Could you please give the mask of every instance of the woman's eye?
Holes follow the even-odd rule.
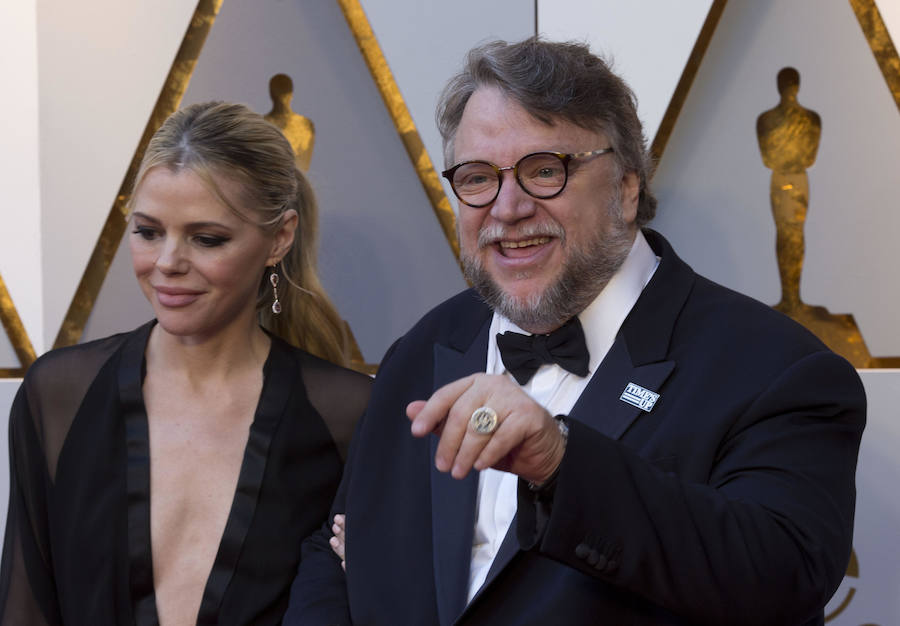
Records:
[[[228,238],[224,237],[207,235],[195,235],[195,241],[200,245],[204,247],[216,247],[221,245],[228,241]]]
[[[146,240],[153,240],[157,235],[155,229],[145,226],[136,226],[133,232],[141,237]]]

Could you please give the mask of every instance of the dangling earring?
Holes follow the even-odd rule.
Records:
[[[279,279],[277,272],[277,264],[272,266],[272,268],[269,279],[273,290],[274,300],[271,308],[273,313],[277,315],[281,313],[282,307],[278,297],[277,287]]]

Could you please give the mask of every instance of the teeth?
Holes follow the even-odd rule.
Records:
[[[502,248],[518,248],[536,245],[540,245],[550,242],[550,237],[540,237],[533,239],[518,242],[508,241],[501,241],[500,244]]]

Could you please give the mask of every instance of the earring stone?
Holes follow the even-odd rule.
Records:
[[[279,300],[278,296],[277,287],[279,280],[278,275],[274,267],[269,278],[271,284],[273,289],[274,300],[271,309],[274,314],[280,314],[282,310],[282,306]]]

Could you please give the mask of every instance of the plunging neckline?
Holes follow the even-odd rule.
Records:
[[[126,480],[129,568],[129,585],[134,618],[138,626],[159,624],[153,575],[150,509],[150,469],[149,424],[142,390],[146,369],[144,354],[155,321],[151,321],[131,336],[124,347],[118,373],[119,398],[124,415],[127,463]],[[196,624],[216,624],[224,595],[236,569],[238,558],[252,522],[264,476],[269,447],[290,395],[290,380],[280,380],[289,369],[284,362],[286,358],[277,341],[273,338],[263,369],[263,383],[244,451],[236,487],[224,530],[203,592]]]

